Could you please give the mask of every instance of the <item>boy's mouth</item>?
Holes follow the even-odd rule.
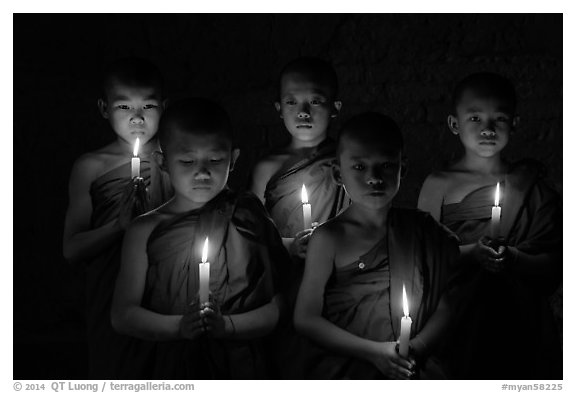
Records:
[[[305,124],[299,124],[295,127],[298,128],[303,128],[308,129],[312,128],[312,124],[307,123]]]

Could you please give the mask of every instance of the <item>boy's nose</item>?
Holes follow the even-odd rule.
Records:
[[[306,110],[301,110],[298,114],[298,118],[302,119],[306,119],[310,118],[310,115],[308,111]]]
[[[210,172],[206,169],[208,168],[200,168],[196,174],[195,176],[195,180],[209,180],[211,176],[210,177]]]
[[[494,137],[496,136],[496,132],[494,130],[492,126],[490,126],[486,128],[481,132],[481,136],[486,137]]]
[[[143,124],[144,122],[144,117],[139,114],[135,114],[131,117],[130,122],[132,124]]]
[[[383,182],[383,177],[380,172],[381,171],[376,170],[372,170],[369,174],[369,176],[367,182],[369,185],[373,185],[382,184]]]

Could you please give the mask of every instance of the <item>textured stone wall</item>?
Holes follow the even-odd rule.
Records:
[[[511,140],[507,153],[511,158],[534,157],[546,163],[551,180],[562,189],[562,15],[184,15],[14,16],[14,160],[15,240],[14,263],[15,326],[21,336],[75,338],[82,329],[82,274],[67,267],[61,255],[61,236],[67,197],[67,182],[72,163],[82,153],[100,147],[115,137],[96,111],[97,76],[103,66],[119,56],[136,55],[151,58],[165,73],[169,96],[176,98],[188,95],[209,97],[221,101],[230,113],[237,128],[242,155],[230,182],[237,188],[246,186],[251,168],[263,149],[288,141],[273,104],[278,72],[284,63],[301,55],[319,56],[332,61],[339,76],[341,98],[344,104],[340,120],[364,110],[376,110],[393,116],[401,125],[406,138],[410,169],[395,202],[404,206],[415,206],[419,189],[426,175],[459,153],[459,144],[445,126],[451,89],[460,78],[474,71],[496,71],[510,78],[517,87],[521,127]],[[42,303],[43,333],[31,323],[30,308]],[[62,375],[62,368],[53,370],[46,364],[37,378]],[[341,120],[335,121],[333,134]]]

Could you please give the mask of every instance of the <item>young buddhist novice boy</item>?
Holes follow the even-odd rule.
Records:
[[[175,191],[174,197],[166,204],[134,221],[124,239],[121,269],[116,288],[112,313],[112,324],[124,334],[156,342],[152,378],[167,379],[247,379],[266,378],[269,364],[263,345],[266,337],[275,327],[279,318],[278,273],[283,266],[289,266],[289,256],[273,223],[259,200],[252,193],[236,194],[226,187],[227,180],[240,151],[233,148],[231,124],[225,111],[218,105],[202,99],[187,99],[170,106],[162,117],[160,128],[160,141],[164,157],[164,165]],[[199,268],[203,247],[208,237],[207,257],[211,298],[207,303],[199,303]]]
[[[333,183],[331,177],[331,163],[334,159],[335,144],[328,136],[328,129],[331,119],[337,117],[342,104],[337,98],[338,90],[336,74],[331,65],[320,59],[304,57],[294,60],[285,66],[281,73],[279,102],[274,103],[286,129],[292,137],[289,144],[273,152],[256,165],[253,175],[252,191],[263,201],[279,230],[287,250],[298,259],[303,260],[312,228],[304,228],[302,204],[302,189],[305,185],[311,209],[311,222],[321,223],[334,216],[340,211],[345,203],[345,195],[341,187]]]
[[[465,273],[461,284],[468,290],[462,302],[462,312],[452,346],[460,355],[453,359],[458,378],[487,379],[530,379],[561,378],[561,361],[557,337],[546,296],[558,285],[561,274],[561,207],[559,196],[543,182],[541,165],[533,161],[508,162],[501,155],[518,123],[515,89],[509,80],[499,75],[491,73],[478,73],[466,77],[456,87],[453,98],[453,112],[448,117],[448,125],[452,133],[458,136],[464,148],[464,156],[444,170],[430,174],[422,187],[418,205],[457,234],[460,239],[461,258],[460,263]],[[500,224],[492,234],[492,212],[495,202],[497,183],[500,191]]]
[[[116,351],[126,342],[113,331],[110,322],[110,305],[115,281],[120,262],[120,249],[124,230],[132,218],[166,201],[170,193],[170,187],[167,177],[161,173],[153,158],[153,153],[159,148],[155,136],[163,108],[162,79],[158,69],[147,60],[134,58],[117,60],[107,68],[103,81],[103,95],[98,101],[98,106],[103,117],[107,119],[116,136],[113,142],[95,151],[83,155],[74,163],[69,184],[69,204],[66,217],[63,241],[64,255],[72,264],[86,264],[87,294],[87,337],[89,349],[89,375],[91,379],[110,378],[130,378],[135,376],[124,372],[116,362],[118,355]],[[140,173],[138,178],[132,178],[131,163],[135,141],[139,138]]]
[[[398,127],[392,119],[377,113],[366,113],[354,117],[344,124],[339,138],[335,179],[343,185],[352,202],[344,212],[315,229],[309,244],[303,280],[298,295],[294,318],[297,330],[319,345],[305,352],[303,363],[304,377],[313,378],[378,379],[440,378],[445,377],[439,362],[432,356],[439,348],[443,334],[450,321],[451,308],[448,293],[448,279],[451,274],[451,263],[458,257],[458,247],[455,238],[429,215],[419,211],[393,208],[391,203],[399,188],[404,166],[402,137]],[[403,285],[406,290],[412,324],[409,344],[411,356],[400,356],[396,348],[403,311]]]

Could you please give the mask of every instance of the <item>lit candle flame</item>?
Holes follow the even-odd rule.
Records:
[[[307,192],[304,184],[302,187],[301,197],[303,205],[308,203],[308,197]]]
[[[202,263],[206,263],[207,259],[208,249],[208,237],[207,237],[204,244],[202,254],[202,260],[201,258]]]
[[[500,189],[499,182],[497,184],[495,195],[495,206],[499,206],[500,193]]]
[[[403,308],[404,316],[407,317],[409,316],[409,310],[407,297],[404,283],[403,286]]]
[[[139,146],[140,143],[139,138],[136,138],[136,141],[135,141],[133,153],[134,157],[136,157],[138,156]]]

